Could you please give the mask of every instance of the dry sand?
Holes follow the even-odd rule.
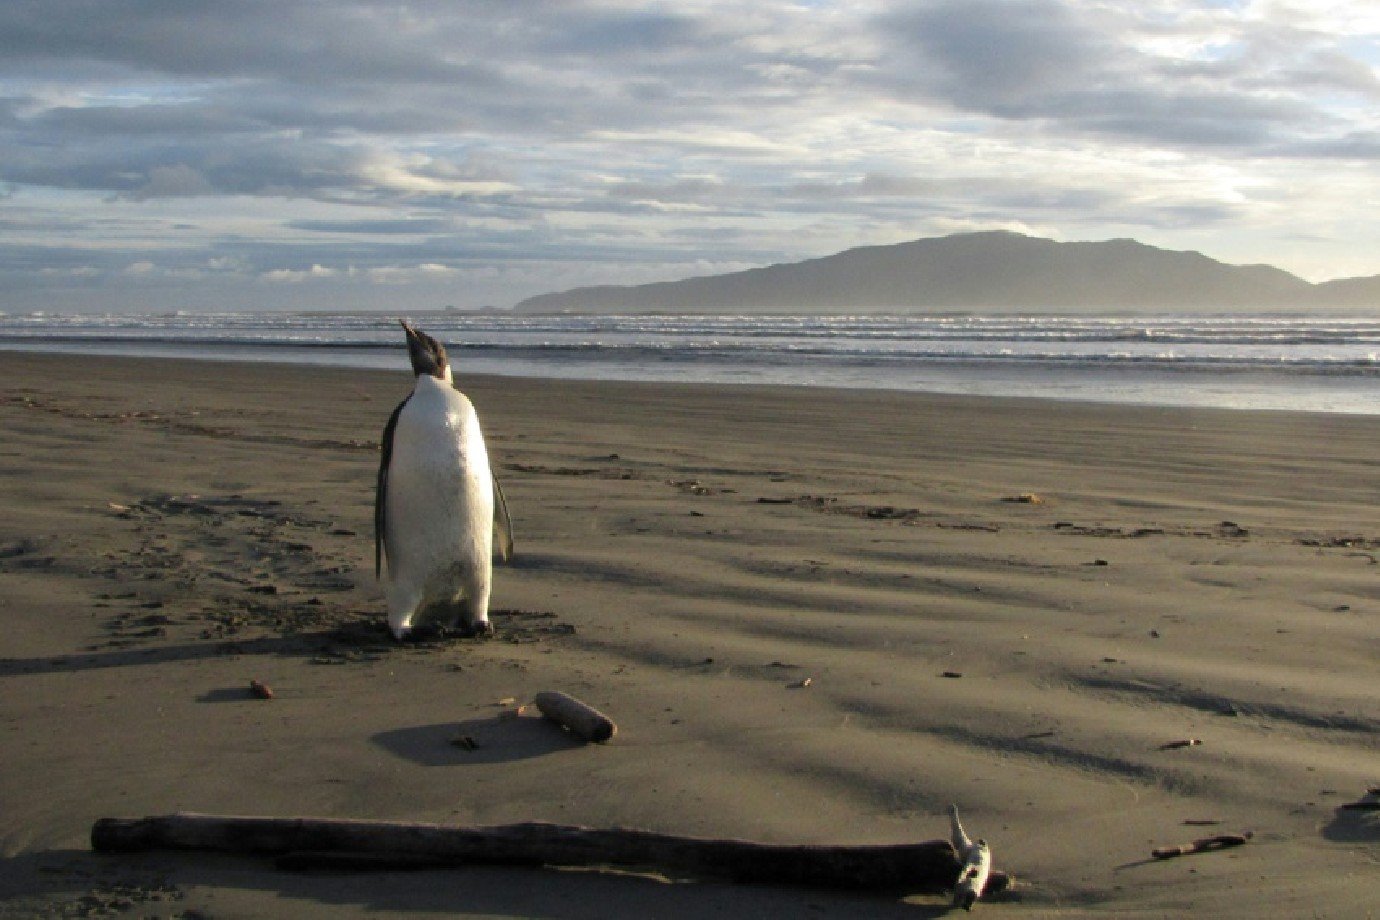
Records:
[[[0,681],[0,916],[395,917],[926,917],[946,912],[945,898],[875,896],[663,879],[651,874],[501,868],[343,875],[280,872],[256,858],[202,855],[92,856],[86,838],[96,818],[189,811],[491,824],[535,820],[784,842],[896,842],[946,837],[948,802],[1022,884],[1010,898],[977,907],[995,916],[1365,917],[1380,904],[1380,813],[1340,808],[1380,782],[1380,418],[1160,409],[846,391],[460,379],[478,406],[516,520],[518,561],[495,572],[498,639],[389,643],[372,570],[371,506],[378,431],[411,379],[396,373],[0,353]],[[621,730],[609,745],[581,746],[539,719],[500,717],[545,688],[567,691],[612,714]],[[1256,837],[1237,850],[1151,861],[1153,847],[1249,828]],[[247,693],[251,678],[274,688],[271,702]]]

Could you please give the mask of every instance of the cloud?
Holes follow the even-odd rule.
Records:
[[[177,197],[207,195],[214,193],[215,189],[205,176],[196,170],[184,165],[156,166],[149,169],[148,180],[144,185],[130,193],[130,197],[136,200],[161,197]]]
[[[304,270],[290,269],[276,269],[265,272],[261,275],[262,280],[272,283],[278,283],[299,284],[306,281],[330,278],[334,278],[340,274],[339,270],[316,264]]]
[[[890,75],[898,90],[923,93],[963,109],[1007,120],[1040,120],[1065,129],[1172,147],[1225,147],[1259,151],[1291,132],[1323,125],[1329,117],[1310,96],[1315,88],[1365,90],[1367,66],[1333,52],[1319,53],[1320,36],[1308,36],[1288,26],[1183,14],[1166,26],[1164,3],[1135,6],[1077,5],[1055,0],[942,0],[882,15],[878,25],[886,32]]]
[[[939,93],[962,106],[1000,113],[1017,114],[1101,80],[1117,58],[1114,40],[1081,20],[1073,8],[1051,0],[948,0],[885,13],[877,24],[884,34],[899,77],[909,76],[923,89]]]
[[[370,281],[379,284],[409,284],[420,281],[435,281],[455,277],[458,273],[456,268],[436,263],[425,263],[411,266],[391,265],[372,268],[366,273]]]
[[[446,232],[454,227],[450,220],[436,217],[416,218],[401,218],[340,220],[291,220],[286,226],[291,229],[324,234],[397,235],[427,235]]]
[[[38,303],[63,279],[112,292],[137,281],[145,304],[152,284],[213,278],[215,296],[257,305],[266,285],[230,286],[255,277],[284,292],[371,290],[387,282],[402,296],[461,280],[484,302],[508,302],[581,276],[624,283],[703,264],[741,265],[822,255],[858,244],[901,241],[959,226],[1039,226],[1071,236],[1140,235],[1160,245],[1239,237],[1270,248],[1250,261],[1285,261],[1301,252],[1290,211],[1307,208],[1338,264],[1354,266],[1380,157],[1380,19],[1363,4],[1262,0],[1207,4],[1185,0],[820,0],[695,0],[652,6],[632,0],[533,0],[519,5],[463,0],[395,5],[360,0],[149,3],[145,0],[12,0],[0,5],[0,183],[6,197],[0,283]],[[1326,186],[1300,180],[1320,168],[1333,180]],[[134,277],[125,270],[144,261],[156,268]]]
[[[418,194],[453,197],[474,196],[494,196],[519,190],[516,185],[502,180],[465,177],[453,164],[437,161],[425,156],[414,156],[401,161],[390,161],[380,158],[359,167],[357,177],[365,188],[401,193],[405,195]]]

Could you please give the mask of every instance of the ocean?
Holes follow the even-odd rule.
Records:
[[[1023,396],[1151,405],[1312,411],[1380,415],[1380,318],[1265,315],[1248,316],[896,315],[538,315],[438,312],[409,317],[446,344],[461,383],[466,373],[535,377],[869,388],[997,396]],[[315,364],[404,370],[408,367],[403,338],[393,315],[368,313],[183,313],[154,315],[0,314],[0,349]]]

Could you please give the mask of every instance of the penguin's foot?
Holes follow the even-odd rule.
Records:
[[[445,626],[434,621],[424,621],[408,628],[400,638],[400,641],[420,643],[443,641],[451,636],[451,630]]]
[[[456,629],[456,633],[460,636],[466,638],[492,638],[495,634],[495,630],[491,622],[486,619],[475,623],[460,624]]]
[[[494,628],[490,622],[486,620],[478,623],[460,623],[448,625],[434,621],[425,621],[405,629],[402,633],[397,635],[398,641],[419,643],[442,642],[451,639],[490,638],[494,636]]]

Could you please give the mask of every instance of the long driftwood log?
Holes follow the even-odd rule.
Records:
[[[919,893],[952,889],[962,865],[949,841],[937,840],[906,844],[844,846],[826,845],[785,845],[677,836],[630,829],[597,829],[541,823],[473,827],[308,818],[216,816],[182,813],[165,816],[99,819],[92,828],[92,849],[107,853],[136,852],[154,849],[202,850],[276,856],[292,854],[335,854],[402,863],[430,860],[437,864],[494,863],[559,866],[609,866],[642,868],[731,881]],[[1008,879],[994,872],[988,890],[1003,887]]]

